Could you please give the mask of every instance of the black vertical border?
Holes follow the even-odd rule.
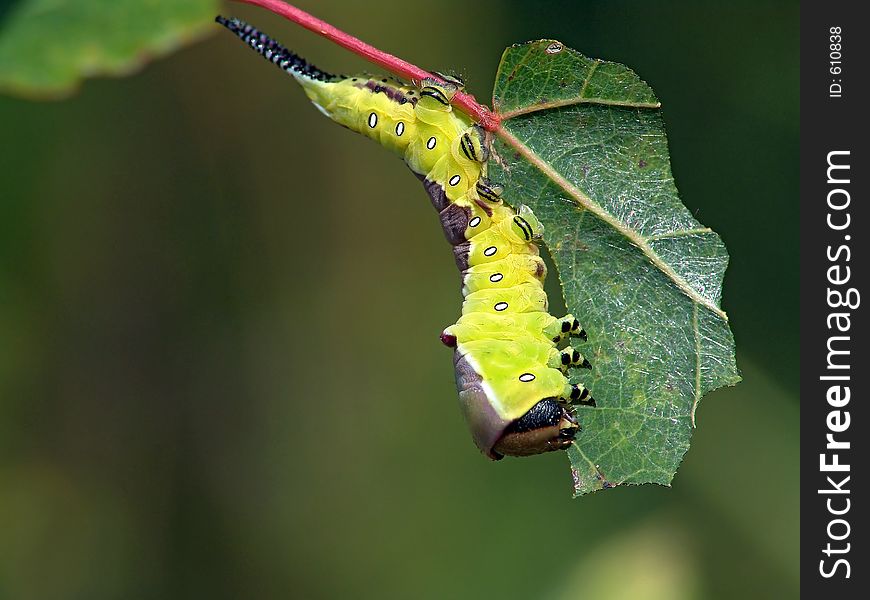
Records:
[[[800,45],[801,61],[801,257],[801,592],[807,598],[858,598],[870,593],[866,546],[869,541],[865,527],[866,495],[858,490],[869,487],[864,465],[868,454],[866,405],[870,367],[865,350],[868,344],[864,302],[870,302],[870,296],[862,297],[858,309],[828,307],[827,288],[853,288],[870,293],[865,284],[869,260],[866,239],[870,234],[867,188],[868,169],[866,149],[870,135],[870,99],[866,93],[870,62],[870,22],[865,18],[867,5],[860,2],[805,0],[801,5]],[[835,434],[837,439],[851,442],[850,450],[826,450],[829,412],[836,409],[828,404],[826,394],[832,382],[819,379],[827,374],[828,342],[829,335],[849,335],[849,370],[838,373],[850,375],[851,402],[838,410],[849,412],[850,426],[845,432]],[[836,221],[847,211],[851,220],[848,230],[836,231],[828,226],[827,194],[836,187],[847,188],[851,199],[848,209],[833,215]],[[849,150],[849,185],[834,185],[827,182],[828,152]],[[830,73],[831,27],[842,27],[842,74]],[[820,454],[838,452],[840,462],[851,465],[848,473],[823,473],[820,468]],[[850,312],[851,324],[849,334],[828,330],[827,316],[833,312]],[[851,267],[851,281],[839,287],[829,284],[828,270],[834,263]],[[827,525],[838,517],[849,521],[849,537],[841,541],[829,540]],[[849,561],[852,575],[846,580],[842,564],[833,577],[825,578],[820,574],[820,561],[825,559],[828,570],[839,556]],[[830,475],[837,483],[847,474],[849,494],[823,494],[818,491],[831,487],[826,478]],[[830,261],[827,254],[846,244],[851,250],[851,260]],[[841,509],[848,497],[850,510],[840,517],[830,514],[826,502],[831,497],[834,509]],[[848,554],[826,556],[824,552],[829,541],[834,549],[850,543]],[[843,86],[841,98],[830,98],[830,84],[839,83]],[[840,536],[846,527],[840,523],[833,526],[834,534]]]

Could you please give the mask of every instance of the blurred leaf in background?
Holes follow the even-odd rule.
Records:
[[[98,75],[123,75],[138,69],[150,58],[165,55],[211,30],[208,25],[219,5],[218,0],[12,0],[0,8],[0,91],[28,97],[54,97],[68,95],[83,78]]]
[[[324,121],[287,77],[226,38],[216,37],[154,63],[132,78],[88,81],[74,98],[50,104],[0,97],[0,147],[0,456],[0,598],[313,598],[576,597],[595,589],[605,599],[624,599],[626,592],[672,585],[681,599],[790,598],[798,596],[797,210],[797,2],[599,2],[441,1],[445,21],[433,19],[431,5],[389,0],[355,3],[320,0],[299,6],[419,65],[462,72],[478,97],[487,98],[502,49],[515,42],[552,36],[585,53],[629,65],[654,88],[663,105],[674,174],[683,199],[696,218],[721,234],[733,256],[722,298],[737,338],[744,383],[709,395],[699,410],[692,445],[672,488],[626,486],[573,501],[563,454],[493,464],[477,455],[458,412],[450,356],[436,339],[442,327],[456,319],[460,300],[455,267],[419,182],[394,158],[360,137]],[[262,11],[233,5],[231,13],[251,21],[325,68],[349,73],[369,68],[345,52]],[[620,552],[629,562],[614,581],[613,561]],[[385,220],[403,224],[380,236]]]

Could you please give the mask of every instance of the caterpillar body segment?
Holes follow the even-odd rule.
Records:
[[[489,151],[483,130],[464,114],[453,111],[450,101],[463,82],[454,78],[411,85],[390,77],[336,76],[320,70],[240,20],[220,17],[216,20],[266,58],[294,77],[317,108],[337,123],[371,138],[399,155],[423,183],[437,212],[462,277],[463,304],[460,319],[441,333],[442,342],[454,349],[454,363],[460,403],[478,448],[494,460],[506,455],[521,456],[568,448],[579,430],[574,405],[595,406],[585,386],[569,383],[566,374],[570,367],[591,367],[587,359],[571,346],[559,349],[557,345],[571,335],[585,340],[586,335],[572,314],[558,319],[548,313],[548,301],[542,285],[547,271],[536,244],[544,230],[529,207],[510,208],[502,201],[503,188],[485,177]]]

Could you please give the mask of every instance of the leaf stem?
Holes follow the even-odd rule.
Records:
[[[380,50],[296,7],[279,0],[236,0],[236,1],[261,7],[281,16],[333,42],[404,79],[419,82],[428,78],[443,81],[441,78],[393,55]],[[452,103],[475,119],[488,131],[498,131],[501,119],[487,107],[477,102],[473,95],[463,92],[457,92],[453,98]]]

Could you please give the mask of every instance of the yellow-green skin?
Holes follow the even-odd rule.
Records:
[[[535,243],[528,241],[513,221],[516,211],[500,202],[495,203],[479,198],[475,185],[485,174],[485,164],[468,158],[460,149],[460,137],[467,132],[478,133],[467,116],[427,96],[419,96],[421,90],[391,79],[379,80],[384,88],[399,89],[407,98],[418,97],[417,103],[399,104],[385,92],[373,93],[369,77],[361,76],[328,83],[299,79],[309,98],[329,117],[352,130],[363,134],[402,156],[411,170],[426,180],[441,185],[450,203],[469,209],[471,224],[478,217],[477,227],[468,226],[463,235],[470,243],[467,262],[469,267],[464,273],[462,315],[458,322],[445,330],[444,335],[456,337],[456,354],[464,358],[478,375],[489,403],[505,425],[519,418],[543,398],[569,399],[572,389],[562,370],[549,365],[560,364],[556,343],[563,337],[560,326],[563,321],[548,314],[548,299],[542,285],[547,271]],[[496,432],[481,432],[474,436],[482,442],[484,452],[490,454]]]
[[[443,331],[442,340],[455,348],[454,357],[461,405],[479,449],[492,458],[501,458],[493,448],[507,427],[545,398],[567,403],[578,386],[571,387],[563,371],[579,362],[573,349],[557,350],[557,343],[580,328],[571,314],[559,320],[548,313],[548,301],[542,285],[547,271],[534,240],[541,236],[542,227],[527,208],[521,207],[521,219],[515,220],[518,213],[491,194],[482,198],[477,185],[486,177],[486,144],[479,130],[467,115],[454,111],[449,103],[456,86],[426,80],[419,88],[391,78],[341,77],[324,74],[250,27],[241,23],[233,30],[253,48],[294,76],[319,110],[337,123],[372,139],[401,156],[413,172],[423,179],[438,211],[463,273],[463,305],[460,320]],[[462,150],[463,138],[472,146],[472,157]]]

